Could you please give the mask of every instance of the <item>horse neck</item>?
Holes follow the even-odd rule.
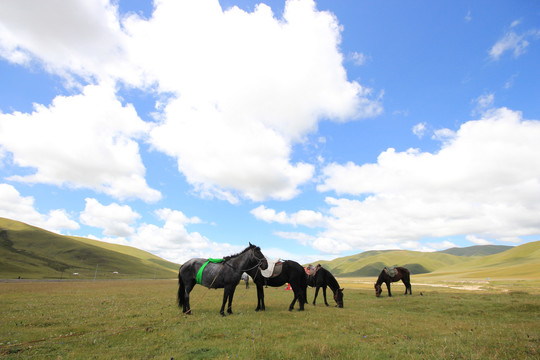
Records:
[[[376,285],[380,285],[385,282],[384,275],[384,269],[380,274],[377,280]]]
[[[251,254],[251,250],[247,250],[233,257],[228,260],[230,265],[236,269],[237,271],[241,271],[244,272],[244,271],[252,266]]]
[[[339,284],[333,275],[328,271],[327,272],[325,268],[325,275],[327,279],[327,283],[330,288],[334,293],[334,294],[338,291],[339,287]]]

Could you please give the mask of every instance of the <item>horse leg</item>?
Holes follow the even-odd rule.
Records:
[[[298,288],[298,285],[291,285],[293,290],[294,296],[293,300],[290,305],[289,307],[289,311],[292,311],[297,300],[298,300],[299,304],[299,311],[303,311],[304,309],[304,302],[302,298],[302,294],[301,289]]]
[[[316,303],[316,298],[317,298],[320,287],[316,287],[315,296],[314,295],[313,305],[317,304]]]
[[[406,288],[405,291],[405,295],[406,295],[408,291],[411,296],[412,294],[412,289],[411,284],[409,279],[404,279],[406,278],[402,279],[403,283],[404,283]]]
[[[189,295],[195,284],[192,283],[194,282],[190,282],[186,284],[185,285],[184,295],[183,308],[183,313],[189,315],[191,315],[192,314],[190,306]]]
[[[386,284],[388,292],[388,296],[390,297],[392,296],[390,288],[390,282],[386,282]]]
[[[230,290],[228,286],[225,286],[224,289],[223,299],[222,306],[220,310],[220,314],[223,316],[225,316],[224,309],[225,309],[225,305],[229,296],[229,294]]]
[[[305,294],[302,290],[300,285],[295,285],[295,287],[296,289],[293,288],[296,294],[295,296],[297,297],[299,304],[299,311],[303,311],[304,310],[304,306],[307,302],[305,298]]]
[[[232,286],[231,290],[230,290],[228,306],[227,311],[228,314],[232,314],[232,303],[236,286]]]
[[[264,296],[264,290],[262,284],[256,284],[257,290],[257,301],[258,299],[257,308],[254,310],[257,311],[265,311]]]
[[[326,306],[330,306],[329,305],[327,302],[326,291],[327,287],[325,286],[323,286],[323,292],[324,302]]]

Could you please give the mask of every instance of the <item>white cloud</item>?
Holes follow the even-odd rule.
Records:
[[[466,240],[471,242],[477,245],[489,245],[493,244],[492,242],[474,235],[467,235],[466,238]]]
[[[129,105],[124,106],[117,100],[112,87],[88,85],[81,94],[72,96],[57,96],[49,107],[36,104],[34,112],[24,113],[0,114],[0,146],[13,154],[13,160],[18,166],[36,169],[32,175],[12,176],[10,180],[32,183],[40,183],[88,188],[105,193],[118,199],[139,198],[149,202],[157,201],[161,196],[159,192],[148,187],[144,178],[145,169],[139,154],[139,146],[136,140],[143,138],[150,127],[138,117],[133,107]]]
[[[427,130],[426,124],[424,121],[423,123],[419,123],[415,125],[414,125],[412,130],[415,135],[419,138],[421,139],[424,135]]]
[[[525,53],[527,48],[530,44],[529,40],[535,40],[540,38],[540,30],[533,29],[525,32],[521,34],[517,34],[514,30],[508,32],[500,39],[495,43],[489,51],[490,57],[494,60],[499,60],[504,53],[508,51],[512,52],[515,58],[516,58]],[[513,22],[511,28],[516,26],[520,23]]]
[[[367,62],[368,58],[368,56],[364,55],[366,54],[356,52],[352,53],[351,58],[355,65],[359,66],[363,65]]]
[[[276,18],[268,5],[259,4],[251,14],[236,7],[223,11],[218,1],[181,0],[163,0],[156,2],[152,16],[148,20],[133,14],[121,19],[116,6],[107,0],[68,2],[57,0],[43,2],[36,0],[23,3],[16,1],[3,2],[0,6],[0,56],[17,63],[31,64],[36,59],[49,71],[62,75],[72,82],[80,76],[89,81],[121,81],[144,89],[149,88],[172,95],[160,114],[161,123],[149,135],[154,148],[178,159],[178,169],[202,196],[214,196],[233,202],[245,197],[257,201],[267,199],[291,199],[299,193],[300,187],[313,177],[314,165],[291,161],[292,146],[316,129],[320,120],[345,121],[379,115],[382,111],[379,97],[374,99],[371,90],[354,81],[348,81],[340,51],[341,27],[333,13],[317,10],[313,0],[288,0],[282,18]],[[42,168],[29,180],[96,188],[118,198],[141,194],[147,202],[160,197],[144,183],[142,167],[132,163],[130,185],[126,191],[112,181],[108,168],[100,180],[73,179],[75,172],[53,174]],[[134,144],[127,135],[124,144],[132,162],[138,160]],[[55,161],[70,160],[54,156]],[[29,166],[38,167],[33,160]]]
[[[70,218],[64,209],[56,209],[52,210],[47,214],[42,214],[35,209],[34,204],[34,198],[30,196],[26,197],[21,195],[16,188],[8,184],[0,184],[0,217],[11,219],[27,223],[53,232],[60,233],[64,230],[74,230],[79,229],[79,224]]]
[[[329,13],[317,11],[313,2],[308,0],[286,2],[283,19],[277,19],[268,6],[260,3],[252,14],[236,8],[223,11],[217,2],[165,1],[159,3],[150,21],[134,18],[124,24],[130,36],[130,57],[158,83],[162,91],[168,91],[177,95],[166,107],[162,123],[151,132],[151,141],[157,149],[178,159],[178,168],[198,191],[207,196],[215,196],[234,202],[243,197],[258,201],[270,198],[287,200],[297,195],[300,187],[312,178],[314,170],[313,164],[291,162],[292,145],[314,130],[321,119],[344,121],[380,114],[381,106],[378,99],[371,99],[371,91],[354,82],[347,81],[339,50],[340,28],[335,17]],[[158,39],[167,38],[175,33],[174,46]]]
[[[165,224],[161,227],[151,224],[143,224],[138,227],[135,234],[129,238],[129,245],[141,249],[148,251],[161,257],[168,260],[182,263],[194,257],[200,257],[204,258],[213,257],[215,258],[233,254],[243,249],[226,243],[219,243],[211,242],[209,239],[197,232],[188,232],[186,228],[187,224],[194,224],[202,222],[198,217],[189,218],[180,211],[168,209],[160,209],[155,212],[156,216]]]
[[[426,244],[428,246],[436,250],[444,250],[446,249],[458,247],[456,244],[451,242],[447,240],[445,240],[441,242],[430,242]]]
[[[324,169],[324,182],[318,186],[319,191],[334,191],[338,194],[350,194],[353,198],[327,197],[328,211],[326,229],[319,234],[319,238],[326,238],[331,246],[319,244],[321,249],[325,246],[331,249],[336,243],[359,249],[371,248],[375,245],[397,244],[429,237],[433,238],[467,234],[480,238],[487,237],[498,240],[536,234],[540,233],[540,226],[537,220],[540,216],[540,159],[537,155],[540,151],[540,121],[522,119],[521,113],[501,108],[486,113],[482,119],[464,123],[451,139],[436,153],[423,153],[416,150],[400,152],[390,149],[380,154],[377,163],[359,166],[352,163],[343,165],[331,164]]]
[[[93,198],[87,198],[85,208],[82,213],[81,211],[80,220],[83,224],[103,229],[103,234],[110,236],[121,237],[128,237],[134,234],[134,228],[131,226],[140,216],[137,212],[133,210],[127,205],[121,205],[114,203],[107,205],[103,205]]]
[[[297,241],[303,245],[308,245],[308,244],[316,239],[316,237],[300,232],[293,232],[275,231],[274,234],[279,237],[286,239],[296,240]]]
[[[301,210],[295,213],[289,215],[283,211],[278,213],[273,209],[266,208],[263,204],[251,211],[251,214],[255,216],[256,218],[270,223],[275,222],[282,224],[290,224],[296,226],[301,225],[306,226],[311,228],[324,226],[326,221],[323,215],[319,212],[308,210]]]
[[[489,93],[491,94],[486,94],[482,95],[475,99],[474,98],[474,103],[476,103],[477,111],[477,113],[481,113],[486,110],[492,107],[493,107],[494,102],[495,98],[493,93]]]

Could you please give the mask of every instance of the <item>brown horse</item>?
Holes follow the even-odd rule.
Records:
[[[406,288],[405,293],[409,292],[412,296],[412,292],[410,280],[410,273],[407,268],[399,267],[395,267],[395,276],[390,276],[386,267],[381,271],[381,272],[374,286],[376,291],[376,296],[379,297],[382,292],[382,286],[381,288],[382,283],[386,283],[387,288],[388,292],[388,296],[392,296],[390,288],[390,283],[395,282],[402,280]]]

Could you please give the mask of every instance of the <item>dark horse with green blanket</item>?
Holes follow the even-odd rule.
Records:
[[[375,285],[376,295],[378,298],[382,292],[382,288],[381,287],[382,283],[386,283],[387,288],[388,292],[388,296],[392,296],[390,289],[390,282],[396,282],[402,280],[406,288],[405,293],[409,292],[412,296],[412,292],[410,280],[410,273],[407,268],[401,267],[397,267],[388,269],[386,266],[381,272]]]
[[[189,299],[189,295],[191,291],[196,284],[200,284],[208,288],[224,288],[223,302],[220,312],[221,315],[225,316],[224,309],[228,299],[227,313],[232,314],[232,304],[234,293],[243,273],[260,267],[265,270],[268,266],[267,261],[260,248],[250,243],[248,247],[238,254],[229,256],[222,259],[212,259],[194,258],[189,260],[181,266],[178,274],[179,286],[177,297],[179,307],[183,306],[183,313],[187,314],[191,314],[191,309]]]

